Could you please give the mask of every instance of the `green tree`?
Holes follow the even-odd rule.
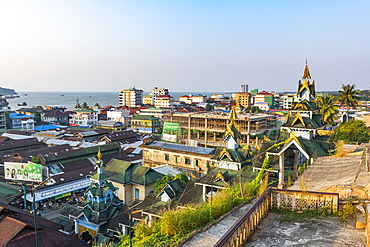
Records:
[[[208,103],[205,107],[205,108],[207,111],[211,111],[213,108],[213,106],[212,105]]]
[[[368,142],[370,139],[370,131],[362,120],[350,120],[350,121],[343,123],[335,129],[334,134],[334,139],[335,141],[342,140],[346,143],[359,143]]]
[[[175,179],[175,177],[173,175],[169,174],[165,176],[155,182],[154,187],[155,190],[157,194],[171,181]]]
[[[322,114],[323,120],[325,123],[326,124],[333,125],[336,118],[339,112],[338,108],[334,105],[334,96],[325,95],[317,98],[317,105],[321,114]]]
[[[255,113],[261,113],[265,111],[261,110],[258,106],[250,106],[252,107],[247,107],[246,110],[246,112]]]
[[[179,179],[186,187],[187,183],[188,185],[189,179],[186,175],[182,173],[178,173],[175,177],[174,179]]]
[[[348,84],[346,85],[342,84],[342,88],[339,92],[338,100],[341,102],[341,105],[346,107],[348,113],[349,107],[357,108],[357,101],[361,99],[360,98],[358,95],[360,92],[360,90],[355,89],[355,84],[352,85]]]
[[[31,158],[31,162],[38,164],[41,164],[41,161],[39,157],[37,156],[32,156]]]
[[[94,107],[98,108],[98,109],[102,108],[99,103],[95,103]]]
[[[79,99],[76,99],[76,102],[75,109],[81,109],[81,106],[79,102]]]
[[[88,108],[89,110],[89,107],[87,103],[85,102],[81,105],[81,109],[87,110]]]

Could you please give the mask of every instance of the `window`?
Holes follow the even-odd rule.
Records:
[[[164,154],[164,159],[167,161],[169,161],[169,154]]]
[[[190,159],[191,158],[185,158],[185,164],[189,164],[190,165],[191,164]]]
[[[144,155],[147,159],[149,156],[149,151],[147,150],[144,151]]]
[[[179,160],[179,156],[174,156],[174,159],[176,163],[180,162],[177,160]]]
[[[196,166],[200,166],[201,163],[200,160],[195,160],[195,164]]]
[[[140,199],[140,190],[137,188],[135,188],[135,199]]]

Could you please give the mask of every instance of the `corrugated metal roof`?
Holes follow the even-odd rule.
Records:
[[[10,217],[6,217],[1,221],[0,226],[1,237],[0,240],[0,246],[4,246],[18,234],[26,225],[26,224],[22,222],[17,220]]]
[[[213,148],[209,148],[197,147],[185,145],[162,142],[154,141],[148,146],[153,146],[163,148],[175,150],[190,152],[195,153],[207,154],[211,154],[214,150]]]

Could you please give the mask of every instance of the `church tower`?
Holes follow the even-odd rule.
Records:
[[[313,80],[311,80],[311,76],[309,70],[308,64],[306,58],[306,65],[303,74],[302,78],[299,82],[297,96],[297,101],[307,100],[309,102],[315,100],[315,81]]]

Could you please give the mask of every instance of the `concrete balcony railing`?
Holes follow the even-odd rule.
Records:
[[[219,240],[214,246],[217,247],[222,247],[241,246],[246,243],[248,238],[252,235],[262,220],[272,208],[285,208],[293,210],[303,210],[321,208],[326,208],[333,213],[338,210],[339,194],[333,193],[309,192],[305,191],[287,190],[269,188],[253,204],[234,224]]]

